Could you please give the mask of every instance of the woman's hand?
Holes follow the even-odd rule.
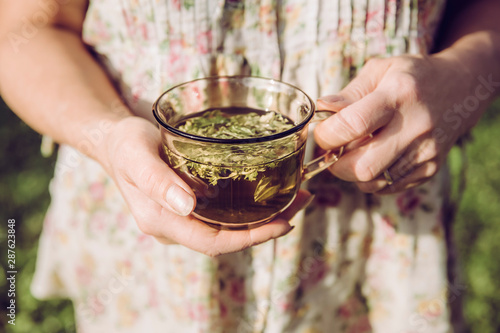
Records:
[[[159,130],[150,122],[138,117],[128,117],[118,123],[108,136],[105,143],[106,161],[101,161],[118,186],[129,207],[140,229],[145,233],[153,236],[159,241],[166,244],[178,243],[197,251],[212,256],[241,250],[246,248],[286,234],[292,229],[288,221],[306,202],[310,195],[306,192],[300,192],[293,204],[289,209],[272,222],[261,227],[249,230],[235,231],[217,230],[209,226],[189,215],[195,207],[195,197],[193,192],[174,171],[170,169],[160,157],[159,152],[161,140]]]
[[[491,76],[477,77],[457,61],[450,57],[432,56],[428,57],[416,56],[403,56],[384,59],[373,59],[368,61],[357,77],[337,95],[326,96],[318,100],[318,108],[336,111],[336,114],[318,125],[315,130],[315,139],[322,148],[329,149],[345,145],[347,152],[330,169],[334,175],[344,180],[356,182],[361,191],[373,193],[386,194],[397,192],[421,184],[436,174],[456,140],[476,123],[487,103],[494,95],[492,89],[499,89],[500,82],[492,81]],[[389,186],[387,176],[392,178],[393,184]]]

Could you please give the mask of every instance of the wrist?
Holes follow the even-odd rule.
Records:
[[[452,44],[438,53],[431,55],[432,58],[438,61],[446,62],[452,68],[461,75],[460,79],[474,81],[480,76],[486,77],[491,76],[493,80],[500,81],[500,64],[498,60],[500,57],[500,33],[492,31],[477,31],[464,36],[457,40]],[[500,95],[500,89],[497,89],[493,98]]]
[[[462,38],[449,47],[430,56],[436,72],[445,73],[445,77],[441,81],[441,85],[447,87],[442,92],[441,100],[449,99],[444,106],[446,119],[460,135],[464,134],[474,126],[487,108],[496,97],[500,95],[500,69],[495,58],[497,45],[491,41],[486,33],[480,32]]]
[[[109,172],[109,146],[117,127],[126,119],[135,117],[126,106],[121,103],[111,105],[111,111],[109,108],[104,112],[98,114],[98,116],[89,116],[88,122],[83,122],[82,127],[77,130],[80,135],[73,135],[73,137],[77,139],[77,142],[73,142],[72,145],[84,154],[100,163]]]
[[[152,153],[158,154],[158,146],[160,138],[158,129],[148,120],[134,115],[130,115],[114,121],[108,124],[105,135],[103,135],[102,144],[98,145],[96,152],[95,158],[112,177],[114,173],[114,168],[117,162],[121,162],[137,152],[134,150],[152,150]]]

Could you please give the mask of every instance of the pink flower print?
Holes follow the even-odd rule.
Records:
[[[142,94],[142,91],[138,92],[140,91],[134,91],[132,96],[132,100],[134,104],[137,104],[141,98]]]
[[[116,220],[117,221],[117,225],[118,229],[123,230],[126,228],[127,224],[127,219],[124,213],[118,213]]]
[[[139,249],[144,250],[148,250],[152,249],[154,243],[153,236],[148,235],[140,233],[137,238],[138,244]]]
[[[189,305],[188,312],[190,319],[200,321],[207,321],[209,317],[209,312],[206,306],[205,306],[201,304],[191,304],[193,305]]]
[[[380,225],[380,229],[384,237],[388,239],[393,239],[396,234],[395,227],[391,217],[387,216],[383,216]]]
[[[198,86],[192,88],[192,96],[188,99],[190,104],[192,105],[190,106],[197,110],[199,109],[201,110],[203,103],[202,94],[201,96],[200,90]]]
[[[262,19],[267,17],[271,14],[272,10],[272,9],[271,5],[261,5],[259,9],[259,17]]]
[[[393,253],[389,250],[387,246],[383,245],[375,247],[374,246],[371,250],[370,254],[374,261],[378,261],[391,260],[393,259]]]
[[[398,196],[396,200],[397,205],[400,212],[403,216],[407,216],[414,212],[417,207],[419,206],[420,202],[420,197],[416,194],[414,189],[409,189]]]
[[[118,317],[118,326],[123,327],[129,327],[133,326],[136,322],[138,317],[138,311],[132,308],[133,301],[130,295],[126,293],[120,293],[118,297],[116,304]]]
[[[372,332],[372,328],[369,319],[367,315],[363,315],[363,316],[355,318],[355,319],[354,323],[347,328],[346,332],[349,333],[370,333]]]
[[[287,5],[285,10],[287,14],[287,26],[294,26],[299,18],[301,13],[301,6],[297,6],[296,4],[289,4],[291,5]]]
[[[151,307],[158,307],[159,302],[158,297],[158,292],[156,287],[154,283],[151,283],[149,286],[149,298],[148,305]]]
[[[174,8],[179,11],[181,8],[181,0],[173,0],[172,3]]]
[[[106,219],[105,214],[101,212],[96,212],[98,213],[93,214],[91,218],[89,223],[90,231],[94,233],[99,233],[103,231],[105,229],[106,223],[105,224]]]
[[[230,281],[229,286],[229,290],[230,296],[232,300],[239,304],[242,304],[246,302],[246,298],[245,281],[243,278],[238,278]]]
[[[91,198],[95,201],[102,201],[104,198],[105,191],[105,187],[103,183],[99,181],[93,183],[89,186],[89,190]]]
[[[93,20],[93,25],[92,30],[88,29],[91,31],[91,34],[86,34],[85,39],[86,42],[90,44],[96,44],[100,42],[107,41],[109,41],[112,37],[109,32],[108,27],[102,20],[98,15],[94,15]]]
[[[203,101],[198,87],[194,87],[192,91],[184,90],[186,91],[181,92],[181,97],[182,101],[186,103],[188,109],[199,110],[201,110],[203,106]]]
[[[224,81],[220,83],[220,88],[222,96],[227,98],[230,94],[230,87],[229,82],[225,81]]]
[[[90,210],[91,205],[90,200],[91,202],[90,194],[85,192],[76,198],[75,203],[78,208],[82,210],[86,211]]]
[[[221,318],[225,318],[226,317],[228,313],[228,309],[226,305],[222,302],[219,303],[219,308],[220,316]]]
[[[381,9],[377,9],[372,11],[367,12],[366,17],[366,33],[372,35],[383,31],[384,25],[383,18],[383,14]]]
[[[117,263],[116,267],[117,271],[126,273],[129,277],[132,273],[131,274],[132,263],[130,259],[127,259],[123,261]]]
[[[395,13],[397,8],[396,9],[397,3],[396,5],[396,0],[388,0],[385,8],[386,12],[386,14],[393,14]]]
[[[291,309],[292,308],[292,304],[290,302],[286,301],[281,301],[283,302],[278,302],[277,307],[283,312],[285,312]]]
[[[79,220],[74,217],[70,220],[69,225],[69,226],[73,228],[77,228],[79,223],[78,221]]]
[[[100,300],[97,295],[93,295],[87,299],[87,308],[89,308],[93,311],[91,313],[95,316],[99,315],[103,313],[104,313],[105,309],[104,305]]]
[[[361,308],[361,306],[360,302],[357,298],[353,297],[352,297],[348,299],[339,307],[338,313],[341,318],[349,318],[356,314]]]
[[[135,20],[134,20],[133,16],[129,15],[129,14],[124,8],[122,11],[122,15],[123,15],[126,26],[130,33],[132,31],[131,28],[133,27],[134,23]]]
[[[447,298],[444,296],[440,297],[438,297],[434,299],[427,300],[422,302],[418,305],[418,312],[426,318],[430,318],[428,319],[440,317],[443,313],[443,309],[446,305],[444,300]]]
[[[301,270],[299,274],[299,278],[301,279],[301,288],[305,290],[310,288],[314,286],[324,278],[328,269],[326,262],[320,258],[308,257],[302,262],[301,266]]]
[[[77,265],[75,270],[77,281],[80,285],[87,286],[90,282],[92,277],[92,273],[89,267],[84,266],[80,265]]]
[[[169,69],[170,77],[174,77],[179,74],[184,75],[187,68],[187,63],[182,55],[184,54],[183,50],[185,46],[184,41],[180,39],[170,40],[170,50],[169,54],[167,58],[167,65]]]
[[[212,31],[208,30],[209,31],[203,31],[199,33],[198,34],[196,38],[198,51],[201,54],[206,54],[210,52],[212,44]]]
[[[271,5],[261,5],[260,8],[259,12],[260,24],[261,31],[262,31],[270,35],[272,34],[275,22],[275,19],[272,12],[272,8]]]
[[[147,41],[149,38],[147,25],[145,24],[141,24],[141,27],[140,25],[139,29],[142,35],[142,38]]]
[[[187,279],[188,283],[192,283],[193,284],[199,281],[200,279],[200,278],[199,274],[195,271],[188,273]]]

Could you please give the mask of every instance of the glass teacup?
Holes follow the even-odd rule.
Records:
[[[162,138],[162,158],[194,191],[197,201],[193,215],[211,226],[221,229],[248,229],[267,223],[287,208],[293,201],[303,181],[312,177],[337,161],[343,151],[330,152],[303,166],[305,146],[309,123],[319,117],[312,99],[299,88],[277,80],[247,76],[228,76],[203,78],[178,85],[164,92],[153,105],[153,113],[160,126]]]

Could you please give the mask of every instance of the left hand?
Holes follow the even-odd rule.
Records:
[[[485,87],[479,89],[480,82],[465,69],[453,60],[436,56],[402,56],[390,58],[369,60],[357,76],[337,95],[326,96],[318,100],[318,109],[325,109],[338,112],[318,125],[315,130],[315,139],[322,149],[331,149],[345,145],[346,153],[329,170],[336,176],[344,180],[355,182],[362,191],[371,193],[388,194],[404,190],[421,184],[436,174],[456,140],[477,122],[482,112],[477,109],[485,107],[478,90],[484,96],[488,91]],[[389,186],[384,173],[387,169],[394,183]],[[469,105],[471,100],[479,102],[475,105]]]
[[[297,212],[306,206],[312,200],[309,192],[301,190],[289,207],[270,222],[257,228],[233,231],[217,229],[209,226],[191,215],[195,205],[195,195],[192,190],[164,161],[160,156],[161,138],[160,131],[148,120],[135,116],[128,116],[117,122],[99,147],[98,160],[113,179],[120,191],[140,230],[145,234],[150,235],[163,244],[179,244],[212,257],[241,250],[285,235],[293,229],[289,222]]]

